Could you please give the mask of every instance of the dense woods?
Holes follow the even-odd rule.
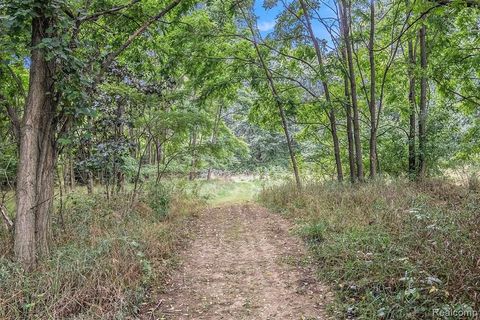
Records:
[[[469,181],[471,190],[478,190],[478,169],[480,161],[480,4],[475,0],[267,0],[263,3],[240,1],[67,0],[1,0],[0,5],[0,204],[2,215],[2,261],[13,261],[26,271],[33,271],[55,255],[55,245],[65,229],[68,202],[83,189],[89,198],[115,203],[121,200],[125,211],[136,209],[146,196],[161,197],[174,179],[209,180],[225,174],[247,174],[264,177],[268,171],[277,177],[288,171],[298,193],[312,187],[310,181],[335,181],[360,187],[384,179],[405,179],[421,185],[430,178],[440,176]],[[270,12],[270,21],[265,21],[265,12]]]

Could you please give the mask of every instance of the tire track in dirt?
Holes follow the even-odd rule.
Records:
[[[324,308],[330,297],[326,288],[317,282],[307,263],[302,263],[306,257],[306,251],[302,241],[290,234],[291,224],[279,215],[271,213],[266,209],[254,204],[243,204],[206,209],[199,217],[195,227],[195,236],[192,242],[181,256],[181,266],[169,279],[165,292],[156,299],[160,306],[150,315],[150,319],[239,319],[327,319]]]

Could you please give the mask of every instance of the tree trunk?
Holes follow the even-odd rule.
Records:
[[[55,154],[53,124],[53,118],[55,107],[52,95],[53,89],[53,63],[47,62],[43,51],[37,47],[44,37],[48,37],[47,29],[51,26],[51,21],[45,17],[45,2],[40,2],[36,8],[36,15],[32,20],[32,44],[29,89],[20,131],[19,161],[17,170],[16,209],[14,244],[15,259],[20,262],[25,269],[30,270],[35,266],[37,254],[41,256],[48,253],[49,213],[52,207],[53,195],[53,168],[55,161]]]
[[[285,136],[290,157],[297,188],[301,190],[302,186],[298,167],[296,159],[295,152],[293,145],[293,140],[291,137],[286,116],[281,100],[274,83],[273,78],[270,71],[267,66],[263,57],[259,49],[257,41],[257,35],[251,23],[247,22],[249,27],[253,38],[252,42],[257,55],[260,61],[262,68],[265,73],[267,80],[268,86],[269,86],[276,105],[278,109],[282,125]],[[248,21],[248,18],[244,12],[244,16]]]
[[[362,149],[360,133],[359,113],[357,95],[355,74],[353,62],[353,56],[350,35],[350,28],[349,23],[350,9],[345,0],[341,0],[340,13],[342,24],[343,37],[346,49],[348,70],[348,76],[350,84],[350,88],[353,114],[353,125],[355,149],[355,155],[357,171],[357,177],[359,181],[364,181],[363,159],[362,154]]]
[[[161,173],[160,166],[162,162],[163,156],[163,152],[162,143],[158,140],[160,139],[155,139],[154,141],[156,148],[156,183],[158,184],[159,182]]]
[[[408,41],[408,50],[409,66],[408,70],[409,82],[409,93],[408,97],[409,103],[409,124],[408,147],[409,154],[408,159],[408,170],[410,179],[414,178],[416,174],[416,147],[415,143],[416,137],[416,109],[415,86],[415,81],[414,70],[416,62],[416,59],[413,47],[413,43],[410,38]]]
[[[377,171],[377,160],[376,158],[377,154],[376,150],[377,146],[377,128],[376,119],[377,115],[376,104],[376,83],[374,47],[375,25],[375,7],[374,0],[370,0],[370,24],[369,47],[370,79],[370,121],[369,160],[370,178],[375,178]]]
[[[350,99],[349,88],[349,81],[346,75],[344,81],[345,99],[346,103],[345,107],[346,111],[346,119],[347,123],[346,126],[347,130],[348,150],[349,161],[350,179],[352,183],[355,183],[357,179],[356,172],[355,162],[353,130]]]
[[[420,30],[420,48],[421,62],[420,103],[419,128],[419,156],[418,179],[424,179],[426,174],[426,130],[427,108],[427,73],[426,30],[426,26],[423,24]]]
[[[218,129],[221,117],[222,110],[222,106],[221,104],[218,108],[216,115],[211,141],[212,145],[215,145],[217,141],[217,139]],[[211,175],[212,169],[210,166],[207,173],[207,179],[208,181],[211,180]]]
[[[92,171],[89,169],[87,172],[87,191],[89,195],[91,195],[93,194],[94,184],[94,180]]]
[[[334,107],[331,101],[329,89],[327,80],[326,75],[324,70],[323,59],[319,44],[315,35],[312,28],[310,16],[306,5],[305,0],[300,0],[300,4],[302,8],[304,17],[305,17],[306,27],[313,44],[319,66],[322,85],[323,86],[325,98],[329,109],[328,117],[330,122],[332,137],[333,141],[335,162],[336,164],[337,178],[339,182],[343,181],[343,173],[340,154],[340,150],[338,137],[337,132],[336,120]]]
[[[191,140],[192,153],[191,156],[192,156],[191,163],[191,169],[189,175],[189,180],[194,180],[196,176],[196,149],[197,137],[196,128],[194,128],[192,133]]]
[[[42,144],[41,155],[38,169],[37,193],[38,197],[36,209],[36,229],[37,255],[40,258],[47,257],[49,253],[49,243],[51,238],[50,217],[53,210],[54,186],[54,177],[56,157],[54,139],[52,139],[53,131],[50,127],[44,135],[44,140]]]
[[[69,158],[69,169],[70,189],[73,193],[75,186],[75,175],[74,166],[73,153]]]
[[[330,111],[329,119],[330,121],[332,136],[334,148],[334,154],[336,166],[337,176],[337,180],[340,182],[344,181],[343,180],[343,171],[341,161],[340,149],[338,136],[336,122],[336,118],[334,108],[333,110],[333,106]]]
[[[116,139],[119,144],[124,142],[124,124],[123,120],[125,111],[124,101],[119,101],[117,105],[117,118],[116,135]],[[117,194],[124,191],[124,186],[125,176],[123,171],[121,167],[117,169],[117,177],[116,175],[117,183]],[[124,161],[122,160],[119,155],[118,160],[116,162],[120,163]]]

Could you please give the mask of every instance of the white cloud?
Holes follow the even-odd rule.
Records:
[[[276,22],[275,20],[271,21],[260,21],[258,24],[258,28],[260,32],[267,32],[273,30],[275,26]]]

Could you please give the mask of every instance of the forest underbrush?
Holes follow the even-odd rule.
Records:
[[[260,201],[266,206],[279,212],[296,221],[297,231],[309,245],[317,266],[319,278],[329,283],[336,293],[335,303],[331,307],[331,312],[340,319],[477,319],[480,305],[480,229],[480,194],[477,188],[459,186],[445,180],[430,180],[420,183],[381,180],[363,184],[311,183],[305,186],[302,193],[298,193],[294,185],[289,183],[265,188],[260,195]]]
[[[69,193],[64,199],[61,215],[58,207],[53,218],[51,255],[46,259],[41,259],[33,272],[28,273],[23,271],[19,264],[13,262],[12,243],[12,232],[0,228],[0,319],[70,319],[133,319],[147,299],[149,292],[162,286],[164,280],[168,273],[176,264],[176,251],[188,237],[190,221],[204,202],[194,197],[187,196],[182,188],[165,187],[152,185],[139,195],[132,205],[130,196],[119,194],[107,200],[104,195],[99,193],[88,195],[78,191]]]

